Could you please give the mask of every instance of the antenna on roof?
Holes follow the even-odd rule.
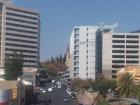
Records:
[[[114,25],[113,23],[113,27],[119,27],[119,23],[117,21]]]
[[[101,29],[102,31],[104,27],[104,23],[102,22],[99,23]]]
[[[8,1],[11,6],[12,4],[13,6],[14,2],[13,0],[6,0],[7,3]]]

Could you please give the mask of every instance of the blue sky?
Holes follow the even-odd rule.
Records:
[[[74,26],[85,25],[99,25],[100,22],[103,22],[105,24],[114,24],[115,22],[119,22],[119,28],[118,28],[120,32],[129,32],[135,30],[140,29],[140,8],[139,3],[140,5],[140,0],[12,0],[16,6],[30,9],[37,10],[40,12],[41,28],[41,48],[40,55],[42,60],[49,58],[51,56],[55,56],[60,54],[61,52],[63,55],[66,49],[68,43],[69,45],[69,39],[72,29]]]

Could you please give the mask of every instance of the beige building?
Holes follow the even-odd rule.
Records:
[[[127,73],[131,73],[134,78],[134,80],[139,81],[140,81],[140,66],[125,66],[125,68],[120,69],[117,73],[117,78],[118,78],[123,74],[129,72]]]
[[[103,31],[102,34],[102,71],[105,76],[109,78],[116,78],[116,74],[118,70],[119,70],[127,65],[138,66],[140,65],[140,33],[118,33],[112,32],[108,30],[109,31]]]

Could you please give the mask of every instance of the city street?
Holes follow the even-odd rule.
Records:
[[[57,87],[53,89],[53,93],[52,91],[51,93],[47,91],[46,93],[40,93],[40,95],[38,97],[38,104],[35,105],[78,105],[77,99],[72,99],[66,92],[66,88],[62,87],[63,88],[57,88]],[[67,96],[70,100],[68,102],[64,102],[63,98]],[[48,87],[51,87],[52,84],[48,84],[48,82],[44,88],[47,90]],[[51,103],[47,104],[47,103],[49,100],[50,99],[51,99]]]

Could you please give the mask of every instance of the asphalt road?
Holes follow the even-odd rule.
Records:
[[[72,99],[66,92],[66,88],[64,87],[60,88],[55,88],[54,87],[53,92],[49,93],[48,90],[47,93],[40,93],[40,94],[37,99],[38,100],[38,104],[34,104],[37,105],[78,105],[77,99]],[[45,87],[43,87],[47,90],[48,89],[46,88],[51,87],[52,84],[50,83],[46,83]],[[63,98],[67,96],[70,100],[68,102],[64,102],[63,99]],[[49,100],[50,99],[51,99],[51,103],[47,104],[47,103]]]

